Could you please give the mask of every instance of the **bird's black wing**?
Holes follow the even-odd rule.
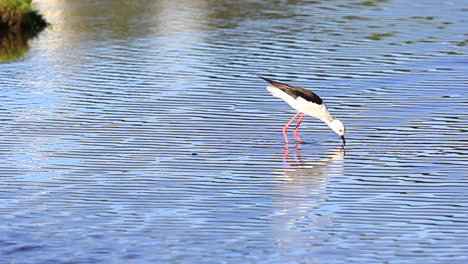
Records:
[[[311,91],[301,87],[293,86],[283,83],[274,81],[270,79],[261,76],[257,76],[259,77],[273,85],[275,87],[281,90],[294,98],[301,97],[308,101],[312,102],[316,104],[321,105],[323,102],[321,98],[318,95]]]

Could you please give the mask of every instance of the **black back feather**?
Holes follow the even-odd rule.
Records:
[[[306,100],[317,104],[320,105],[323,103],[322,99],[316,94],[315,93],[311,91],[301,87],[293,86],[283,83],[274,81],[270,79],[261,76],[257,76],[268,82],[275,87],[281,90],[294,98],[301,97]]]

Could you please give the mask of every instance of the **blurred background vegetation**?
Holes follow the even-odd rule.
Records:
[[[13,60],[25,54],[28,50],[27,39],[34,37],[47,26],[47,23],[43,17],[34,8],[32,4],[32,0],[0,0],[0,62],[5,62]]]

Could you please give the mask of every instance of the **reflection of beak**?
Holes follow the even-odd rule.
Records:
[[[346,143],[346,141],[344,135],[342,135],[341,138],[343,141],[343,145],[347,144]]]

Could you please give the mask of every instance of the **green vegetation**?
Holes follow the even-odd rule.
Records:
[[[36,34],[47,26],[47,23],[43,17],[33,8],[32,4],[32,0],[0,0],[0,31],[10,31],[19,32],[36,35]]]
[[[12,61],[24,55],[29,49],[27,42],[28,38],[34,37],[48,25],[44,18],[32,7],[32,0],[0,0],[0,62],[5,62]]]
[[[16,11],[25,13],[33,11],[32,4],[32,0],[0,0],[0,10],[16,10]]]

